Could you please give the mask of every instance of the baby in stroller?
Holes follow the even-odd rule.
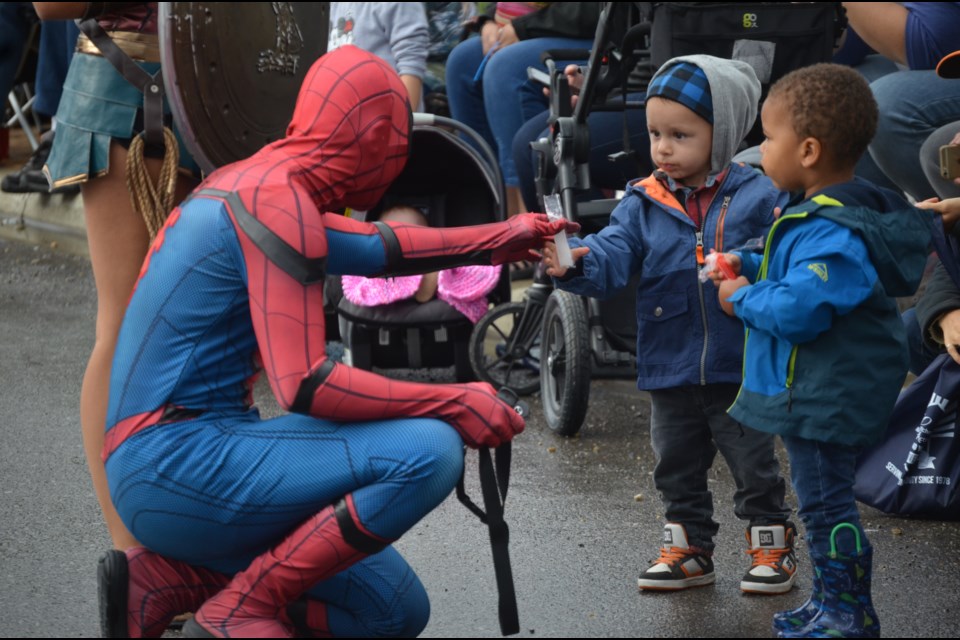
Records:
[[[389,304],[401,300],[412,299],[419,303],[425,303],[436,298],[446,302],[474,323],[486,312],[489,304],[487,295],[496,287],[501,269],[500,265],[467,265],[431,273],[390,278],[368,278],[361,276],[344,276],[342,282],[344,297],[355,305],[372,307]],[[399,205],[386,210],[379,218],[383,222],[391,221],[416,226],[428,226],[427,218],[424,213],[411,206]]]
[[[469,340],[476,319],[485,312],[489,303],[497,304],[511,298],[508,270],[474,272],[457,268],[436,274],[437,296],[413,297],[424,280],[408,291],[414,279],[394,278],[390,286],[382,282],[361,284],[346,278],[342,282],[328,283],[329,305],[339,317],[339,331],[345,350],[345,361],[353,366],[367,370],[441,368],[453,366],[456,379],[463,382],[476,380],[469,358]],[[488,158],[446,128],[464,129],[467,136],[473,131],[449,119],[429,116],[430,122],[418,120],[423,114],[416,114],[409,159],[405,168],[379,203],[368,212],[352,214],[367,220],[383,220],[401,216],[404,223],[429,225],[436,228],[477,225],[505,220],[503,184],[491,152]],[[477,278],[478,282],[466,289],[466,277]]]

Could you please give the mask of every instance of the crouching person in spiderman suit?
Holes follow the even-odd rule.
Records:
[[[159,637],[175,614],[196,611],[183,629],[186,637],[413,636],[425,628],[430,606],[421,582],[391,544],[448,496],[462,472],[464,446],[491,447],[510,440],[525,427],[522,418],[485,383],[429,385],[391,380],[326,359],[322,287],[324,274],[395,275],[434,271],[468,263],[504,263],[522,259],[567,224],[528,213],[502,223],[450,229],[355,221],[329,212],[345,206],[363,210],[375,205],[406,163],[411,117],[405,90],[397,74],[378,58],[353,47],[343,47],[317,60],[305,79],[287,135],[248,159],[217,170],[170,216],[151,249],[126,313],[113,365],[104,456],[111,494],[122,519],[144,547],[105,555],[99,567],[101,623],[106,637]],[[251,385],[262,367],[285,415],[264,421],[252,406]]]

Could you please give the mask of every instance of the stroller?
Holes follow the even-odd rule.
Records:
[[[588,115],[592,110],[621,111],[645,107],[643,102],[631,102],[626,99],[628,75],[639,70],[649,78],[662,63],[674,56],[701,53],[745,59],[757,70],[765,96],[770,84],[787,72],[804,65],[828,60],[845,24],[839,3],[605,3],[591,52],[544,52],[551,90],[549,138],[531,144],[538,157],[537,191],[541,204],[545,195],[559,195],[565,217],[579,222],[585,235],[606,227],[617,199],[578,202],[577,195],[590,188]],[[636,377],[636,280],[608,300],[587,299],[562,291],[554,291],[551,279],[539,272],[533,285],[527,290],[524,301],[495,307],[477,323],[470,347],[478,377],[497,386],[509,386],[519,393],[531,393],[540,388],[544,414],[549,427],[563,436],[576,435],[586,417],[591,377]],[[570,108],[570,91],[565,77],[552,60],[590,57],[576,109]],[[758,123],[745,144],[758,144],[761,136]],[[609,159],[632,155],[625,132],[625,149]]]
[[[419,113],[414,115],[410,158],[404,170],[374,209],[354,216],[375,221],[382,212],[395,205],[407,205],[419,210],[426,216],[429,226],[438,228],[489,223],[505,220],[504,188],[494,154],[476,133],[464,125],[443,117]],[[358,306],[343,297],[339,277],[331,276],[327,282],[327,313],[338,315],[340,337],[343,342],[345,363],[364,369],[417,369],[431,367],[453,367],[458,383],[476,380],[467,350],[474,323],[446,302],[436,299],[421,304],[413,300],[404,300],[373,307]],[[494,305],[510,299],[509,273],[503,269],[495,287],[487,296]],[[461,132],[477,141],[480,151],[452,133],[450,129]],[[328,333],[328,340],[337,337]]]

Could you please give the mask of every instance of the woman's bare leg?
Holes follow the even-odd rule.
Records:
[[[110,149],[110,172],[105,176],[90,181],[83,186],[84,211],[89,250],[97,294],[97,313],[95,342],[83,379],[80,404],[81,424],[85,452],[95,491],[115,547],[124,550],[138,544],[121,521],[111,501],[101,456],[104,438],[111,364],[123,315],[148,247],[149,239],[144,220],[133,209],[125,180],[126,150],[115,142]],[[181,178],[178,182],[177,203],[185,197],[194,184]],[[147,160],[148,169],[154,178],[159,172],[160,160]]]

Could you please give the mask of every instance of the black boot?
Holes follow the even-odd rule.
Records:
[[[43,168],[51,151],[55,132],[51,130],[44,133],[37,148],[19,171],[5,176],[0,184],[0,190],[11,193],[29,193],[62,194],[75,193],[79,192],[79,185],[70,185],[51,190],[47,179],[43,172]]]

